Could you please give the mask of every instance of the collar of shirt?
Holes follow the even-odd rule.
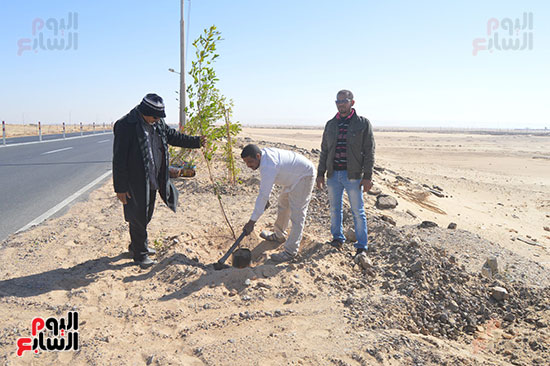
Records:
[[[158,123],[151,124],[146,121],[142,118],[142,121],[145,131],[148,131],[152,133],[157,132],[158,134]]]
[[[352,108],[352,110],[350,114],[346,117],[345,116],[345,120],[350,120],[351,118],[355,113],[355,109]],[[342,120],[340,113],[337,113],[336,116],[337,119]]]

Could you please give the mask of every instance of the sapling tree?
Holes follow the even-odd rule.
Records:
[[[205,160],[211,182],[225,220],[234,238],[236,237],[234,230],[224,210],[220,192],[220,183],[215,181],[212,170],[211,160],[224,138],[226,143],[222,147],[224,159],[226,160],[226,165],[230,170],[228,182],[235,183],[237,171],[234,162],[232,148],[236,135],[241,131],[240,124],[230,122],[232,102],[225,99],[216,86],[218,79],[212,64],[219,56],[216,52],[216,44],[222,40],[221,33],[213,26],[203,32],[192,44],[195,49],[195,59],[191,64],[189,74],[192,78],[192,82],[187,86],[187,93],[189,101],[189,107],[186,111],[189,117],[184,127],[184,132],[191,135],[204,135],[208,138],[206,145],[202,150],[202,154]],[[182,160],[191,157],[187,149],[174,158]],[[223,125],[217,127],[216,122],[225,121]]]

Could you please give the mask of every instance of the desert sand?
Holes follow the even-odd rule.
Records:
[[[38,124],[19,124],[5,123],[5,132],[6,138],[26,136],[38,136],[39,132]],[[55,134],[59,134],[63,133],[63,128],[62,124],[41,124],[42,135]],[[80,132],[80,124],[71,124],[67,123],[65,127],[65,133],[71,133]],[[111,130],[111,123],[97,123],[95,126],[95,131]],[[92,124],[82,124],[82,131],[94,131],[94,125]]]
[[[352,259],[353,248],[351,242],[338,249],[326,244],[330,237],[327,192],[314,189],[300,254],[294,262],[275,265],[267,258],[282,247],[259,238],[258,233],[274,223],[278,188],[272,193],[271,206],[242,245],[252,250],[253,262],[249,268],[214,270],[211,264],[219,259],[234,240],[223,219],[202,159],[196,177],[175,179],[181,195],[176,215],[159,200],[149,228],[149,241],[157,250],[158,264],[145,271],[133,265],[125,252],[130,238],[110,181],[91,193],[86,201],[74,204],[66,214],[4,240],[0,247],[3,264],[0,270],[0,363],[10,365],[319,365],[548,365],[550,361],[550,287],[549,258],[550,233],[543,228],[550,225],[550,136],[541,136],[377,131],[375,135],[377,145],[375,187],[399,202],[394,209],[377,209],[375,194],[365,194],[370,244],[367,261],[357,264]],[[16,354],[18,337],[30,337],[33,317],[67,317],[67,311],[78,311],[80,351]],[[244,129],[238,145],[250,142],[295,150],[317,163],[322,130]],[[234,186],[222,184],[221,198],[237,235],[249,218],[258,189],[259,173],[248,170],[238,159],[241,183]],[[481,275],[484,262],[493,256],[498,262],[498,270]],[[349,240],[354,233],[347,205],[344,219]],[[223,182],[223,164],[217,160],[213,165],[218,180]],[[427,227],[421,222],[430,220],[439,226]],[[505,288],[509,294],[503,296],[495,287]],[[453,221],[458,229],[446,228]]]
[[[550,246],[550,232],[543,229],[550,226],[550,134],[536,136],[525,134],[508,134],[500,135],[480,133],[440,132],[395,132],[387,131],[375,131],[376,149],[376,165],[395,172],[403,178],[412,179],[419,184],[436,185],[444,189],[445,199],[438,199],[431,194],[425,198],[426,205],[419,204],[420,198],[413,189],[403,189],[398,182],[382,188],[383,193],[394,195],[399,201],[398,209],[392,213],[398,224],[407,222],[406,211],[410,211],[424,220],[432,220],[445,227],[451,222],[457,223],[459,227],[473,232],[538,262],[550,265],[550,253],[542,248]],[[245,130],[244,134],[258,140],[281,142],[310,149],[319,149],[323,130],[285,130],[254,128]],[[540,243],[543,247],[531,246],[517,241],[518,236]],[[375,177],[374,182],[384,187],[384,177]]]

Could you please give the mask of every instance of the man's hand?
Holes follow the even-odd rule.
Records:
[[[201,135],[200,138],[200,143],[201,147],[204,147],[206,145],[207,141],[207,137],[205,135]]]
[[[366,179],[362,179],[359,186],[363,188],[363,192],[367,192],[372,188],[373,184],[371,180]]]
[[[325,180],[324,176],[318,176],[316,179],[316,184],[317,188],[321,190],[325,188],[326,187]]]
[[[248,235],[254,230],[255,222],[256,221],[250,220],[245,224],[245,225],[243,229],[244,233],[245,231],[246,235]]]
[[[127,198],[131,198],[130,194],[127,192],[123,192],[125,193],[116,193],[118,199],[125,205],[127,204]]]

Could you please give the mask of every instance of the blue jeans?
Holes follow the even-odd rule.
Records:
[[[368,237],[366,216],[364,207],[362,190],[360,186],[360,179],[348,179],[347,171],[333,171],[333,176],[327,180],[328,193],[330,202],[331,224],[331,234],[335,240],[346,241],[343,232],[342,217],[343,219],[342,202],[344,189],[346,190],[350,202],[357,242],[354,244],[355,248],[367,248]]]

